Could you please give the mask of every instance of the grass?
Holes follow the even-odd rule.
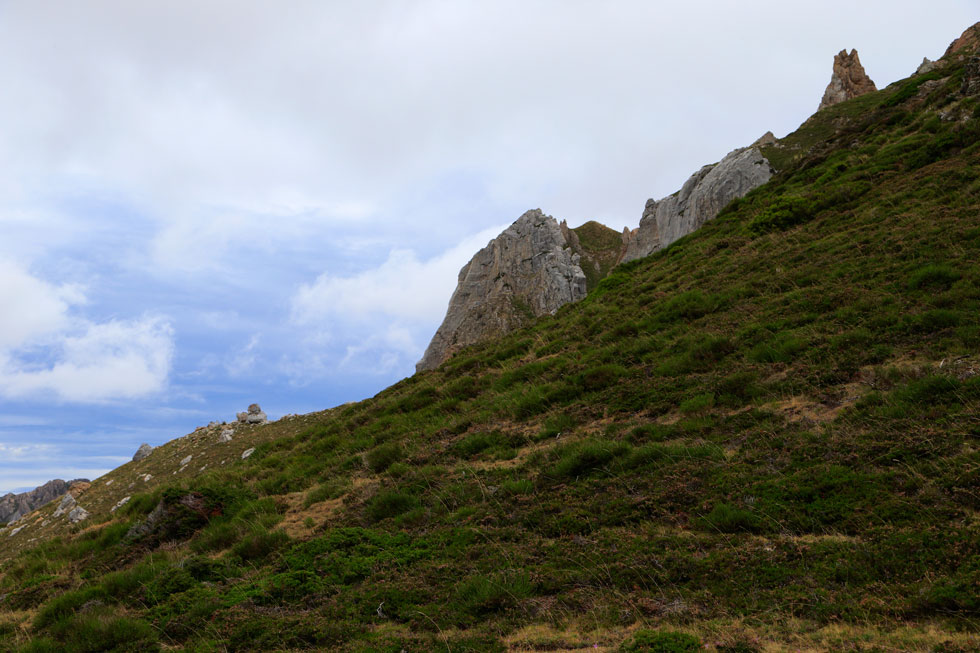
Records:
[[[955,95],[959,84],[946,83],[925,98],[905,84],[823,110],[771,150],[777,176],[665,251],[614,269],[584,299],[503,338],[465,349],[437,370],[415,375],[362,402],[258,427],[236,427],[232,443],[216,443],[220,427],[197,431],[107,475],[78,499],[94,516],[74,528],[43,509],[16,535],[0,534],[0,646],[12,650],[347,650],[557,650],[598,646],[611,650],[771,650],[975,650],[978,631],[977,585],[980,380],[979,344],[980,164],[969,140],[979,118],[944,122],[938,113],[961,110],[972,100]],[[581,246],[612,252],[611,234],[582,226]]]

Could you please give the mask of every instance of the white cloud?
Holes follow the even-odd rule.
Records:
[[[73,286],[55,287],[33,276],[17,264],[0,260],[0,304],[3,308],[0,312],[0,349],[20,346],[42,338],[65,327],[67,322],[68,305],[80,303],[83,299],[78,288]]]
[[[456,285],[459,270],[474,254],[502,231],[506,226],[496,226],[469,237],[442,254],[423,261],[411,250],[396,249],[391,251],[386,261],[379,266],[347,277],[332,276],[328,272],[321,275],[311,284],[301,286],[292,298],[292,317],[295,323],[304,325],[319,324],[326,328],[338,323],[347,324],[363,322],[382,316],[414,323],[435,321],[443,315],[452,292]]]
[[[77,315],[72,309],[85,303],[87,298],[76,285],[54,286],[32,275],[23,268],[9,261],[0,263],[0,304],[4,305],[4,311],[0,312],[0,395],[10,398],[19,398],[48,395],[72,402],[98,402],[112,399],[141,397],[162,390],[166,384],[173,354],[173,330],[162,317],[146,315],[133,320],[112,320],[96,323]]]

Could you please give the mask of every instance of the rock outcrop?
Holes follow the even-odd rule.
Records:
[[[951,43],[944,54],[943,59],[954,54],[960,54],[974,52],[980,49],[980,21],[965,30],[962,35]]]
[[[937,68],[940,64],[938,62],[929,60],[927,57],[924,57],[922,62],[916,70],[915,74],[919,75],[924,74],[931,72]]]
[[[645,257],[699,228],[706,222],[714,218],[732,200],[743,196],[753,189],[765,183],[771,178],[773,171],[768,161],[756,146],[734,150],[716,164],[703,167],[686,181],[680,191],[658,201],[648,199],[638,227],[629,236],[623,262]]]
[[[253,403],[248,408],[246,412],[240,412],[236,415],[238,423],[253,424],[264,424],[268,422],[268,419],[266,413],[262,411],[258,404]]]
[[[445,318],[416,367],[420,371],[436,368],[460,348],[512,331],[537,317],[555,312],[560,306],[584,298],[587,291],[586,275],[580,266],[579,256],[573,252],[568,238],[556,220],[537,209],[527,212],[472,258],[459,272],[457,289],[453,293]]]
[[[0,498],[0,523],[12,523],[29,513],[64,495],[74,484],[83,482],[83,478],[67,482],[60,479],[55,479],[28,492],[17,494],[9,493]]]
[[[875,84],[867,75],[859,59],[857,51],[852,49],[849,55],[844,49],[834,57],[832,78],[826,89],[818,109],[819,110],[859,96],[877,90]]]
[[[155,448],[147,443],[143,443],[134,454],[132,458],[132,462],[137,462],[144,459],[150,455]]]

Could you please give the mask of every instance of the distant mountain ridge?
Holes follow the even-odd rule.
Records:
[[[13,523],[25,515],[41,507],[63,495],[70,490],[72,486],[79,483],[88,482],[87,479],[77,479],[70,481],[65,481],[61,479],[54,479],[30,491],[21,493],[8,493],[0,498],[0,523]]]

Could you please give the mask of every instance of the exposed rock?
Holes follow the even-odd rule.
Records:
[[[89,512],[82,507],[76,505],[68,514],[68,521],[73,524],[77,523],[85,519],[89,516]]]
[[[221,431],[218,438],[218,443],[224,443],[232,441],[234,432],[233,429],[226,429]]]
[[[960,92],[964,95],[975,95],[980,94],[980,56],[970,56],[964,67],[964,76]]]
[[[680,191],[658,201],[648,199],[638,228],[631,235],[623,260],[624,262],[644,257],[694,231],[713,218],[729,203],[768,181],[773,173],[770,163],[755,146],[732,151],[717,164],[703,167],[688,179]]]
[[[255,449],[254,447],[252,448],[246,449],[241,455],[241,459],[244,460],[251,456],[254,453]]]
[[[939,66],[939,63],[934,61],[929,60],[927,57],[924,57],[922,62],[916,70],[915,74],[925,74],[934,70]]]
[[[418,371],[434,369],[461,348],[511,331],[542,315],[554,313],[562,305],[585,298],[587,288],[586,276],[580,265],[580,257],[572,251],[571,246],[556,220],[537,209],[527,212],[472,258],[459,272],[457,287],[450,301],[446,316],[416,367]]]
[[[246,412],[237,413],[236,417],[238,422],[249,424],[264,424],[268,422],[266,413],[262,411],[259,405],[253,403],[248,408]]]
[[[755,141],[749,147],[762,147],[774,145],[778,142],[772,131],[768,131],[761,136]]]
[[[849,55],[844,49],[834,57],[832,78],[826,89],[818,109],[822,109],[876,90],[874,82],[869,78],[860,62],[857,51],[852,49]]]
[[[972,52],[980,49],[980,22],[979,22],[966,29],[960,37],[953,41],[947,49],[943,56],[945,58],[955,54]]]
[[[126,496],[117,502],[110,510],[110,512],[114,512],[123,506],[128,503],[131,498],[130,496]]]
[[[191,461],[193,456],[192,455],[188,455],[180,461],[180,467],[183,467],[187,465]]]
[[[30,491],[17,494],[9,493],[0,498],[0,523],[13,523],[25,515],[39,508],[56,499],[67,492],[73,484],[81,482],[81,479],[68,482],[61,479],[54,479]]]
[[[21,531],[23,530],[24,526],[19,526],[19,527],[12,529],[9,533],[9,537],[12,537],[16,535]]]
[[[658,202],[653,199],[648,199],[645,206],[638,228],[630,232],[622,262],[626,262],[647,256],[660,248],[659,232],[656,217]]]
[[[155,448],[147,443],[142,443],[132,458],[133,462],[137,462],[141,460],[146,458]]]
[[[52,517],[58,517],[69,512],[76,507],[76,499],[70,494],[65,494],[53,514]]]

